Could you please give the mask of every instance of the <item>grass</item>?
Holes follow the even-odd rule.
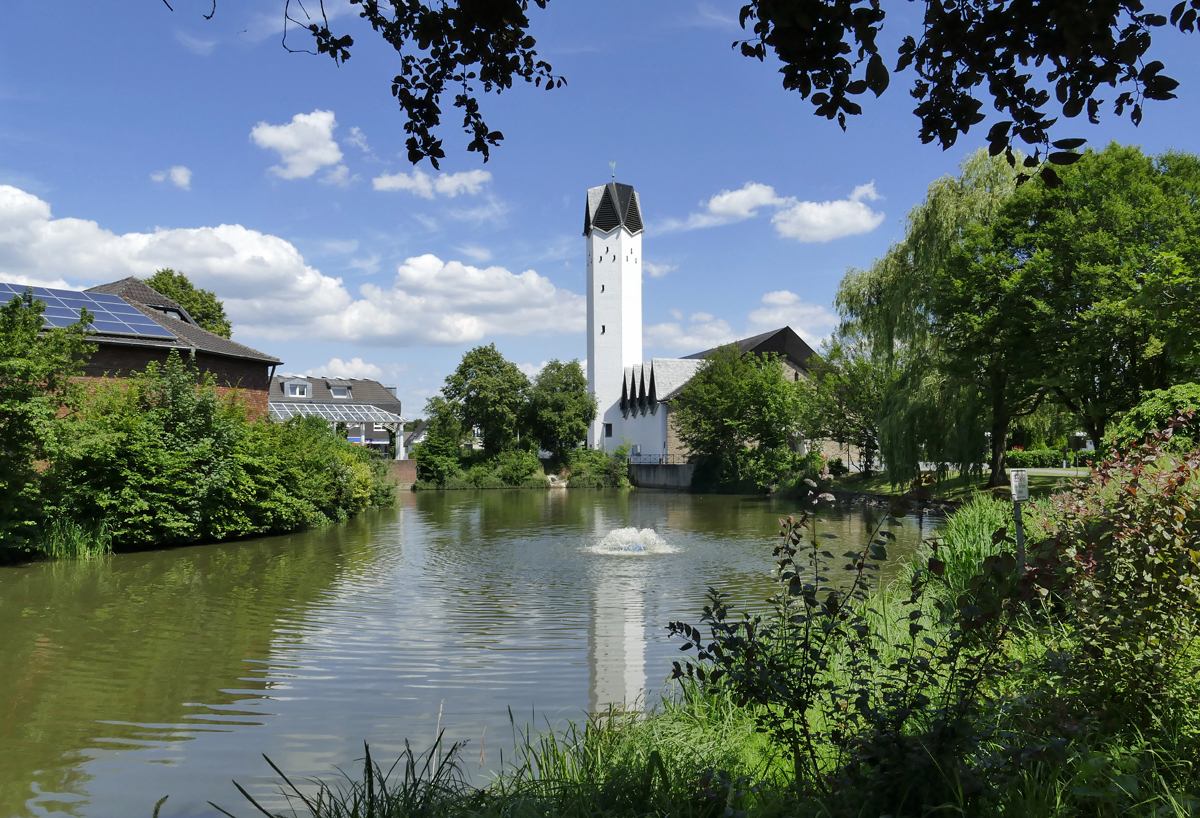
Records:
[[[105,524],[86,525],[74,520],[59,518],[50,521],[40,528],[30,542],[31,551],[51,559],[80,559],[112,553],[112,537]]]
[[[978,496],[996,496],[995,492],[1007,497],[1007,487],[996,490],[986,488],[986,477],[978,475],[966,475],[951,471],[946,478],[929,486],[931,498],[936,500],[966,502]],[[861,494],[896,495],[907,493],[912,486],[908,483],[893,483],[884,471],[865,478],[861,473],[851,473],[830,479],[826,488],[830,490]],[[1055,473],[1051,470],[1031,470],[1029,477],[1030,498],[1046,497],[1069,488],[1075,479],[1074,472]],[[1079,475],[1084,476],[1086,472],[1081,470]]]

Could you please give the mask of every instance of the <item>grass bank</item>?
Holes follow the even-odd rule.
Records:
[[[911,482],[893,482],[886,472],[879,472],[867,477],[860,473],[849,473],[831,478],[821,486],[831,491],[892,496],[904,494],[912,490]],[[935,500],[962,502],[970,501],[979,495],[989,496],[996,493],[991,489],[986,488],[986,476],[949,472],[944,479],[928,484],[929,498]],[[1042,498],[1069,489],[1077,479],[1086,479],[1087,469],[1082,469],[1077,472],[1072,469],[1032,469],[1029,474],[1030,493],[1032,498]],[[1004,487],[998,490],[1000,495],[1004,495],[1008,489]]]
[[[747,618],[729,608],[722,593],[712,590],[698,626],[672,622],[671,631],[685,649],[674,666],[674,688],[650,714],[616,712],[545,733],[518,732],[517,753],[486,788],[472,789],[461,772],[461,746],[407,754],[389,771],[370,762],[340,782],[291,788],[295,814],[310,816],[683,816],[737,818],[744,816],[1054,816],[1197,816],[1200,808],[1200,452],[1177,459],[1148,450],[1102,465],[1071,493],[1034,501],[1026,507],[1029,569],[1021,573],[1014,554],[1011,503],[978,496],[950,517],[941,536],[913,558],[896,583],[875,592],[869,578],[892,542],[884,523],[862,544],[837,557],[808,532],[805,517],[785,520],[774,552],[780,584],[772,615]]]

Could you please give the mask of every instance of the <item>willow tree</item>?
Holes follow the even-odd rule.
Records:
[[[953,353],[941,331],[935,301],[941,276],[969,228],[995,219],[1005,201],[1012,195],[1017,183],[1006,161],[979,151],[965,158],[956,177],[944,177],[931,184],[926,199],[907,215],[905,237],[866,270],[850,269],[840,286],[835,302],[844,321],[840,333],[860,336],[873,346],[874,358],[889,370],[879,425],[879,451],[892,477],[905,480],[919,474],[921,462],[933,462],[941,473],[950,467],[977,473],[984,463],[989,427],[992,434],[991,458],[993,484],[1003,479],[1004,435],[996,435],[996,420],[1012,413],[1002,410],[997,417],[994,387],[950,364]]]

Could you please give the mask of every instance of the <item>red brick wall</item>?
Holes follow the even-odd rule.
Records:
[[[212,373],[215,377],[218,392],[223,395],[236,391],[253,418],[265,416],[268,408],[270,369],[267,364],[212,355],[199,351],[196,355],[196,362],[201,372]],[[100,345],[84,369],[83,382],[98,382],[106,379],[128,377],[131,373],[144,371],[150,361],[166,362],[168,351],[159,349]]]

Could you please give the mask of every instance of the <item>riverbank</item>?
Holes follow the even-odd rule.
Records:
[[[462,775],[463,747],[438,747],[424,757],[409,755],[389,782],[376,767],[343,782],[343,792],[322,791],[335,804],[352,798],[387,815],[425,815],[693,816],[862,815],[927,816],[937,811],[967,816],[1186,816],[1200,814],[1200,653],[1197,602],[1200,476],[1195,458],[1146,466],[1132,459],[1104,465],[1095,483],[1077,487],[1068,500],[1040,499],[1025,506],[1030,571],[1020,577],[1010,535],[1011,503],[976,497],[951,516],[938,542],[921,550],[893,583],[880,587],[865,579],[887,556],[886,526],[836,560],[804,519],[786,525],[776,552],[781,587],[770,615],[745,622],[715,590],[700,628],[673,623],[676,640],[692,649],[675,663],[675,692],[647,716],[621,710],[551,733],[522,732],[515,758],[482,790],[471,789]],[[848,562],[849,574],[830,570],[834,588],[822,588],[821,565],[834,569]],[[1104,595],[1102,588],[1120,586],[1122,594]]]
[[[886,472],[877,472],[868,477],[857,471],[822,481],[822,488],[838,496],[862,495],[880,498],[885,501],[889,498],[905,495],[916,501],[929,501],[957,506],[970,501],[979,496],[988,496],[1000,499],[1010,499],[1008,485],[993,489],[986,488],[986,475],[966,475],[950,471],[943,480],[931,482],[916,488],[909,482],[893,483]],[[1028,469],[1031,499],[1045,497],[1067,490],[1077,481],[1088,478],[1088,469]]]

